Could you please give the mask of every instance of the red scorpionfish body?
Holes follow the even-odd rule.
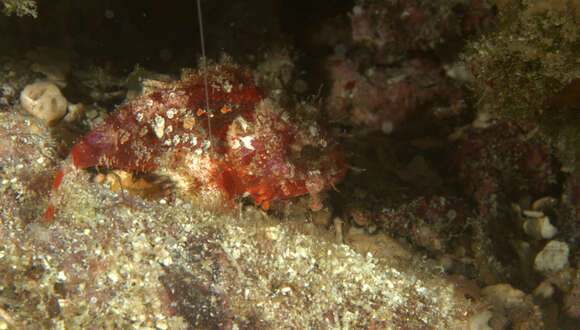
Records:
[[[340,147],[317,122],[318,110],[311,105],[300,103],[288,112],[277,102],[262,95],[255,85],[251,73],[224,59],[219,64],[211,63],[207,67],[209,108],[213,109],[210,120],[211,134],[208,130],[208,123],[203,72],[191,70],[184,72],[181,80],[171,83],[148,81],[144,93],[119,109],[116,115],[109,117],[104,124],[90,131],[74,145],[68,158],[69,169],[63,168],[57,174],[53,189],[54,197],[67,171],[96,167],[144,172],[170,177],[178,188],[195,193],[207,200],[228,201],[240,196],[251,196],[256,203],[267,209],[270,201],[310,194],[310,207],[315,210],[322,207],[317,195],[320,191],[336,184],[345,176],[347,166]],[[46,214],[46,219],[52,219],[56,210],[54,200]]]

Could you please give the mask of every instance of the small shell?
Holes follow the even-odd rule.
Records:
[[[541,211],[553,206],[557,203],[557,199],[550,196],[547,196],[540,198],[533,202],[531,206],[532,210]]]
[[[558,233],[558,229],[550,223],[550,219],[546,216],[535,218],[526,220],[523,225],[524,232],[529,235],[537,239],[550,239],[554,237]]]
[[[522,213],[525,216],[531,218],[540,218],[544,216],[544,213],[540,211],[530,210],[523,210]]]

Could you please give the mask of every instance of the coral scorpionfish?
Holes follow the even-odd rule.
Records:
[[[321,208],[318,192],[334,185],[344,177],[347,167],[340,146],[322,127],[317,119],[318,111],[314,106],[304,103],[297,103],[290,110],[285,109],[276,101],[264,96],[255,85],[250,71],[244,70],[227,58],[218,63],[210,63],[207,68],[207,101],[203,72],[194,70],[184,71],[181,80],[173,82],[148,81],[142,95],[122,106],[100,126],[87,133],[73,147],[64,165],[56,175],[50,205],[44,218],[51,220],[56,212],[58,189],[68,172],[92,167],[149,173],[170,178],[176,187],[213,201],[231,201],[240,196],[249,196],[266,210],[271,201],[285,199],[310,193],[310,207],[314,210]]]

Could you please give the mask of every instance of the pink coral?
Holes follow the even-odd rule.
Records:
[[[351,16],[352,36],[354,42],[365,42],[375,47],[380,54],[402,54],[407,51],[422,50],[430,50],[443,43],[462,37],[466,34],[478,31],[484,21],[493,15],[491,5],[484,1],[449,1],[445,0],[433,1],[422,1],[418,0],[404,1],[382,1],[370,0],[368,1],[359,1]]]
[[[539,134],[534,135],[535,128],[531,126],[526,127],[512,122],[502,122],[481,130],[473,130],[463,136],[458,142],[452,154],[453,163],[459,174],[461,184],[466,194],[470,196],[477,202],[479,211],[485,214],[495,209],[494,203],[499,199],[499,194],[505,194],[505,198],[522,195],[527,193],[538,196],[547,193],[550,189],[550,185],[556,184],[559,167],[549,146]]]
[[[463,109],[462,94],[443,73],[437,65],[429,61],[416,59],[407,61],[400,68],[375,68],[369,69],[363,74],[358,72],[359,64],[341,57],[334,57],[329,62],[329,69],[333,83],[329,98],[329,107],[334,117],[342,118],[349,118],[354,123],[381,130],[386,133],[401,129],[407,119],[420,111],[426,122],[428,118],[440,120],[458,113]]]

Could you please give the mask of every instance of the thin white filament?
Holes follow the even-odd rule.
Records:
[[[198,19],[200,35],[201,46],[202,58],[202,66],[204,81],[205,98],[207,118],[208,132],[208,141],[210,141],[210,148],[214,149],[211,137],[211,122],[210,124],[212,112],[209,106],[209,97],[207,77],[207,62],[206,57],[204,37],[202,17],[201,0],[197,0],[197,7]]]

